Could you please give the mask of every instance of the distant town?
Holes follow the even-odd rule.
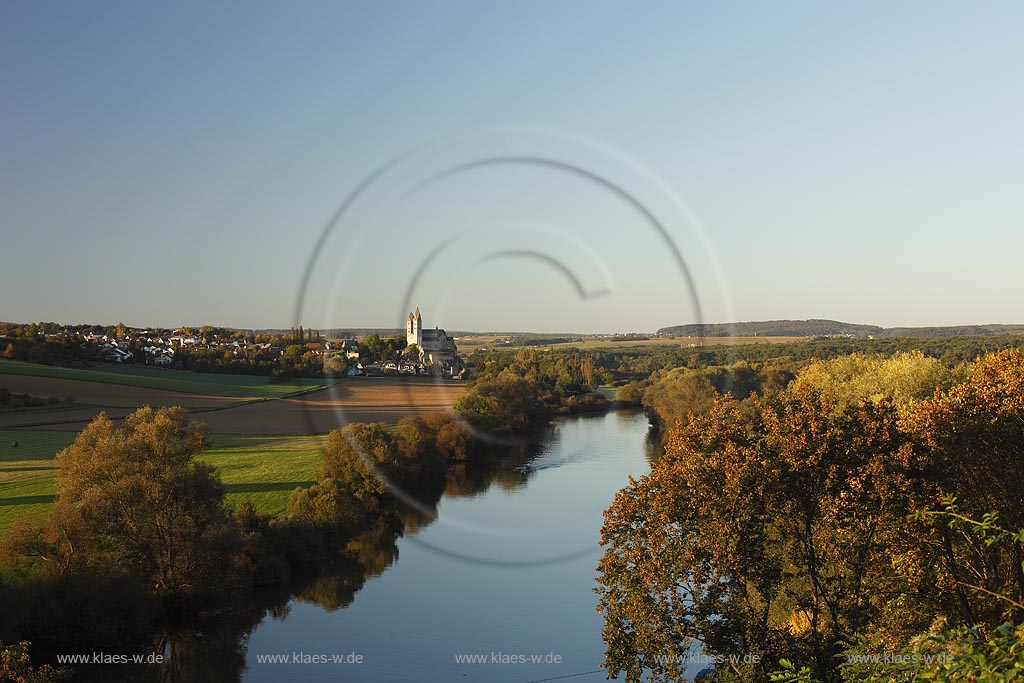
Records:
[[[286,379],[295,376],[366,376],[399,375],[442,376],[458,379],[465,378],[466,366],[453,337],[440,328],[425,328],[419,308],[409,315],[406,332],[383,337],[375,331],[360,338],[328,338],[316,330],[299,327],[280,333],[249,332],[211,326],[173,328],[132,328],[122,324],[112,326],[84,325],[67,326],[54,323],[0,324],[0,355],[5,358],[40,363],[106,362],[118,364],[135,364],[202,372],[227,372],[241,374],[266,374],[274,378]]]

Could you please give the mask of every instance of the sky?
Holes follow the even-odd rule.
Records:
[[[689,322],[822,318],[888,326],[1023,323],[1024,185],[1024,5],[1019,3],[495,2],[287,3],[0,3],[0,320],[173,326],[210,324],[234,327],[396,327],[418,305],[426,325],[461,330],[601,333],[643,331]]]

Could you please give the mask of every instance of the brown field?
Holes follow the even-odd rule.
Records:
[[[98,382],[24,375],[0,374],[0,385],[14,393],[25,393],[41,397],[74,397],[74,403],[66,408],[20,411],[0,414],[0,429],[13,427],[42,425],[59,422],[68,424],[67,428],[78,430],[102,411],[112,418],[122,418],[138,406],[149,405],[156,407],[178,405],[194,410],[204,410],[224,408],[244,402],[245,398],[203,395]]]
[[[73,396],[76,403],[108,407],[131,408],[145,404],[156,406],[177,405],[192,408],[222,407],[241,401],[245,398],[203,395],[107,383],[60,378],[0,373],[0,385],[14,393],[27,393],[34,396],[44,397],[55,396],[60,397]]]
[[[195,419],[206,422],[214,433],[229,434],[310,434],[323,433],[349,422],[396,422],[407,416],[447,410],[466,392],[465,383],[451,381],[405,380],[387,378],[353,378],[339,383],[332,387],[293,398],[283,398],[249,404],[231,409],[198,414]]]
[[[74,395],[76,400],[93,405],[62,410],[0,415],[0,428],[29,425],[63,431],[77,431],[102,410],[113,419],[121,419],[139,405],[182,405],[194,411],[193,419],[207,423],[213,432],[221,434],[296,435],[323,433],[350,421],[394,423],[407,416],[450,409],[466,389],[463,382],[418,379],[406,380],[390,378],[355,378],[344,380],[331,387],[295,397],[248,401],[234,397],[205,396],[90,382],[33,377],[3,377],[4,383],[9,379],[24,380],[24,385],[10,382],[11,390],[36,395]]]

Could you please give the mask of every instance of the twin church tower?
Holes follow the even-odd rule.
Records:
[[[414,313],[409,313],[406,326],[407,346],[417,346],[419,350],[419,359],[421,363],[430,364],[436,367],[451,368],[455,370],[460,370],[463,366],[461,358],[459,358],[454,340],[442,329],[436,327],[432,329],[423,329],[421,310],[417,307]]]

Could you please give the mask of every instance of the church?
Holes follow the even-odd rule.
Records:
[[[465,366],[458,354],[454,340],[448,336],[444,329],[435,328],[431,329],[423,329],[421,312],[417,306],[416,312],[408,315],[406,329],[408,346],[416,345],[419,350],[419,361],[425,365],[430,365],[436,369],[451,368],[456,372]]]

